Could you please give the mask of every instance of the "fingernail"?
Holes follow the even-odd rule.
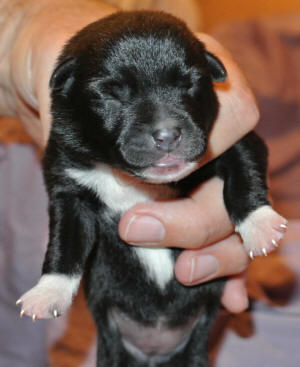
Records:
[[[129,223],[126,229],[124,236],[125,241],[131,243],[135,244],[148,245],[154,245],[160,242],[164,239],[165,235],[165,230],[161,222],[155,218],[150,216],[143,216],[137,215],[132,218]]]
[[[203,281],[209,278],[217,273],[219,269],[219,265],[218,260],[214,257],[210,255],[202,255],[197,257],[193,257],[191,261],[191,270],[189,279],[190,283],[199,282]]]

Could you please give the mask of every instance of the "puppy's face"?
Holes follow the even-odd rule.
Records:
[[[223,66],[213,55],[206,52],[203,46],[188,30],[183,23],[166,14],[147,12],[134,12],[130,13],[119,13],[92,24],[79,33],[67,46],[52,77],[50,85],[52,89],[52,111],[56,120],[62,120],[59,128],[65,136],[65,142],[84,154],[92,160],[105,163],[151,182],[158,183],[177,181],[196,169],[199,160],[206,150],[208,135],[217,114],[218,104],[213,88],[212,81],[223,81],[227,75]]]

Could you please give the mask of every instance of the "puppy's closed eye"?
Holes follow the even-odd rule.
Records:
[[[90,80],[87,88],[92,94],[91,98],[94,102],[98,100],[102,100],[111,101],[118,104],[130,100],[133,96],[133,91],[131,87],[125,82],[118,80],[114,80],[110,79],[106,80],[99,80],[100,79]]]
[[[125,102],[131,98],[133,93],[132,89],[127,83],[118,81],[111,81],[103,83],[103,84],[101,88],[102,92],[107,96],[105,97],[110,97],[121,102]]]
[[[177,69],[179,68],[170,68],[170,70],[164,72],[161,79],[163,80],[166,85],[169,85],[179,89],[188,90],[192,87],[192,83],[191,76],[189,73],[184,74]]]

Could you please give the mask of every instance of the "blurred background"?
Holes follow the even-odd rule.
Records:
[[[202,8],[204,29],[208,31],[221,23],[239,20],[248,20],[252,18],[275,15],[300,11],[300,0],[241,0],[243,1],[235,0],[198,0]]]
[[[259,17],[295,12],[300,10],[300,1],[298,0],[236,0],[108,0],[107,2],[125,9],[136,9],[147,8],[167,10],[185,19],[193,29],[200,29],[208,31],[223,23],[239,20],[247,20]]]

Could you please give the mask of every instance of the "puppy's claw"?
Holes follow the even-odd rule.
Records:
[[[280,224],[280,228],[287,229],[287,225],[285,224]]]
[[[253,259],[254,261],[254,253],[255,252],[251,251],[250,250],[249,255],[252,261]]]
[[[22,318],[25,312],[23,309],[20,311],[20,318]]]
[[[272,241],[271,241],[273,245],[273,246],[278,247],[278,244],[273,238]]]
[[[262,253],[263,251],[264,256],[268,256],[268,254],[266,250],[266,248],[262,248]]]
[[[53,317],[56,318],[58,317],[58,312],[55,308],[53,312]]]
[[[19,305],[22,301],[21,297],[20,300],[19,298],[16,302],[16,305]]]
[[[36,315],[34,313],[32,316],[32,321],[35,322],[36,320]]]

